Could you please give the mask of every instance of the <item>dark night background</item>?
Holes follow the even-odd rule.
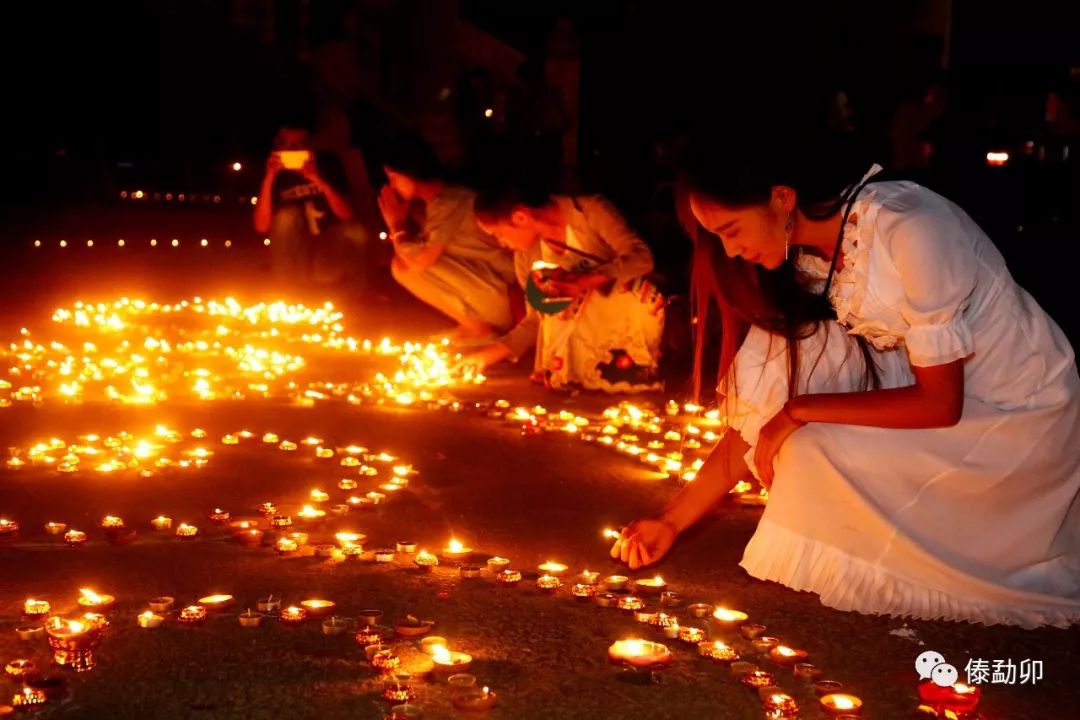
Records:
[[[389,131],[418,130],[434,145],[450,171],[467,182],[484,174],[487,159],[506,155],[506,139],[539,126],[536,98],[524,105],[531,118],[512,117],[521,60],[528,60],[564,104],[557,175],[564,188],[600,191],[614,199],[653,245],[674,294],[684,289],[688,247],[673,221],[668,190],[675,150],[686,133],[767,111],[845,124],[875,159],[957,199],[982,223],[1006,254],[1012,270],[1076,340],[1078,324],[1068,290],[1072,272],[1063,258],[1077,235],[1077,137],[1080,133],[1080,11],[1068,4],[1036,1],[998,5],[970,0],[896,2],[762,3],[598,0],[593,2],[454,0],[239,0],[17,4],[6,6],[4,130],[0,135],[0,159],[4,164],[4,249],[15,254],[32,240],[86,231],[63,226],[66,217],[103,235],[133,211],[122,190],[196,194],[196,203],[156,202],[154,212],[180,227],[190,215],[244,228],[279,108],[347,66],[352,81],[346,102],[351,142],[362,151],[377,187],[379,138]],[[984,156],[992,149],[1011,153],[1007,167],[988,167]],[[845,116],[836,100],[841,90],[849,107]]]

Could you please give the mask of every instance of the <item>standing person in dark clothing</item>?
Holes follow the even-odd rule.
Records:
[[[289,119],[280,126],[276,134],[254,213],[254,228],[270,238],[274,279],[280,286],[295,290],[309,289],[313,285],[331,285],[364,275],[363,249],[367,242],[367,230],[352,222],[354,212],[347,199],[348,185],[341,160],[333,153],[313,150],[308,125],[300,119]]]

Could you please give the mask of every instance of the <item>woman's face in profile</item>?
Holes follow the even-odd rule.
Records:
[[[785,231],[787,216],[775,207],[776,203],[772,202],[742,207],[731,207],[695,193],[690,196],[691,211],[700,225],[720,238],[726,253],[729,257],[738,257],[771,270],[777,268],[785,261],[787,252],[787,235]]]

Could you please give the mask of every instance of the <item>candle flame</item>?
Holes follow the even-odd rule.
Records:
[[[619,538],[621,534],[617,531],[611,528],[607,528],[603,530],[603,537],[606,539],[610,539],[614,540]]]
[[[141,614],[141,617],[149,619],[154,617],[154,613],[152,611],[148,610]]]
[[[440,645],[433,646],[432,653],[433,661],[438,664],[451,664],[451,654],[448,648],[444,645]]]
[[[832,704],[834,708],[843,710],[854,709],[855,704],[851,698],[845,695],[834,695],[832,698]]]
[[[453,538],[449,543],[448,548],[451,552],[458,553],[462,552],[464,550],[464,546],[460,542]]]
[[[99,604],[103,602],[104,598],[91,589],[81,587],[80,592],[89,604]]]
[[[795,650],[785,646],[779,646],[775,649],[777,653],[788,657],[794,656],[797,654]]]

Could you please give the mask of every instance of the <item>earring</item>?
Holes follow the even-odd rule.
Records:
[[[793,217],[789,215],[785,227],[785,260],[789,260],[790,245],[790,241],[793,234],[793,228],[794,222]]]

